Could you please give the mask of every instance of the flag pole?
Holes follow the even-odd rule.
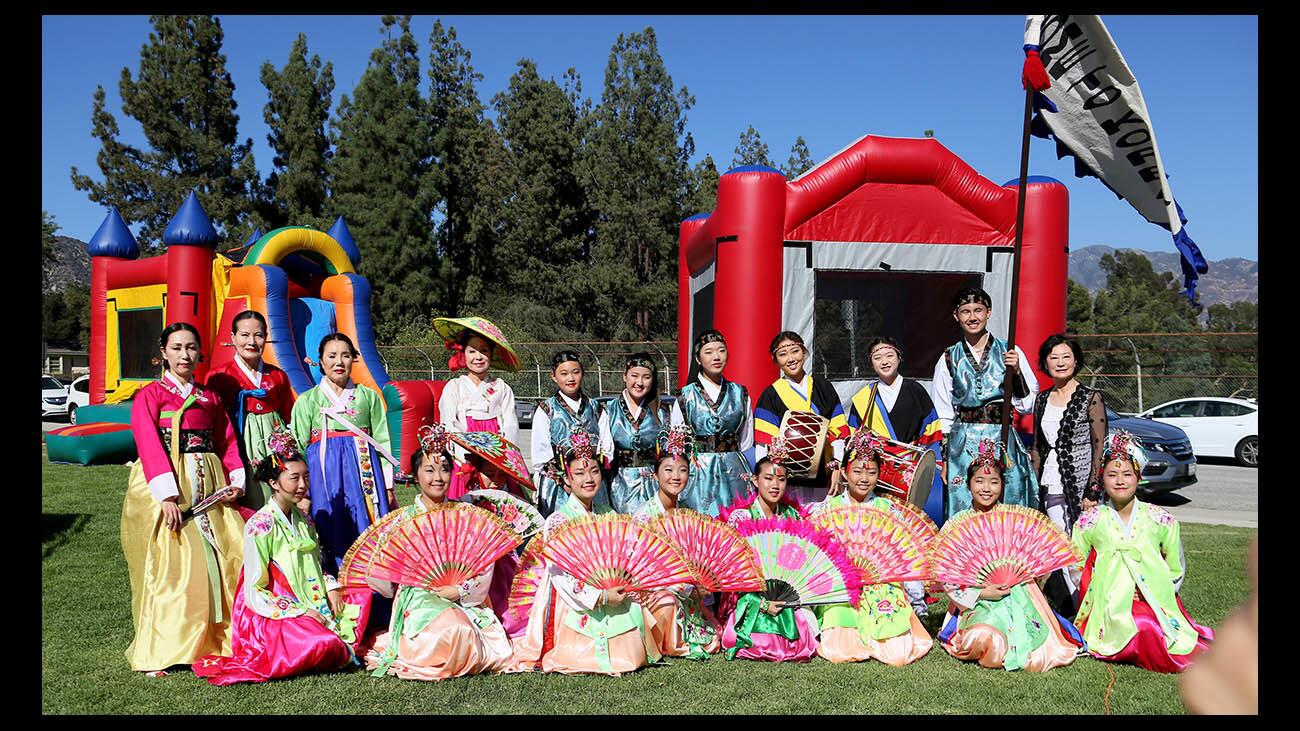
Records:
[[[1016,334],[1022,241],[1025,214],[1032,104],[1034,90],[1031,86],[1026,89],[1022,130],[1022,140],[1020,160],[1020,171],[1018,183],[1017,212],[1013,256],[1013,266],[1010,308],[1007,339],[1009,349],[1014,350]],[[1001,429],[1001,441],[1007,454],[1011,454],[1008,440],[1011,421],[1011,402],[1014,378],[1014,372],[1006,368],[1003,387],[1004,393],[1002,406]],[[1022,362],[1019,365],[1022,374],[1029,368],[1029,364]]]

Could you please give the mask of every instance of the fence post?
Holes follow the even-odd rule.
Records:
[[[1137,383],[1138,413],[1145,411],[1143,398],[1142,375],[1140,358],[1136,346],[1131,338],[1127,337],[1124,339],[1128,341],[1133,351],[1135,362]]]

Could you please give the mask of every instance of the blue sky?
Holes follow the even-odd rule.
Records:
[[[581,74],[584,94],[598,101],[609,50],[618,34],[654,26],[669,74],[697,98],[687,117],[699,160],[708,152],[725,171],[740,133],[751,123],[771,148],[773,160],[784,162],[797,135],[805,136],[815,160],[825,159],[865,133],[919,138],[926,129],[985,176],[1001,184],[1017,175],[1023,93],[1019,87],[1023,16],[626,16],[443,16],[472,54],[484,102],[505,87],[520,57],[535,59],[543,76],[559,77],[571,65]],[[1252,16],[1103,16],[1107,26],[1142,87],[1171,184],[1189,220],[1188,231],[1209,259],[1258,256],[1258,20]],[[89,119],[94,88],[102,84],[127,142],[141,143],[139,126],[121,114],[117,86],[123,66],[135,73],[150,27],[145,16],[46,16],[42,34],[42,207],[56,215],[62,234],[87,239],[105,214],[69,183],[70,166],[99,177]],[[266,99],[258,74],[264,60],[282,67],[297,32],[306,32],[310,51],[335,64],[335,102],[356,85],[380,36],[378,16],[251,16],[221,15],[228,66],[236,87],[241,138],[253,137],[255,159],[264,177],[272,161],[261,111]],[[1171,239],[1094,179],[1074,179],[1070,159],[1056,161],[1053,142],[1033,139],[1029,172],[1064,180],[1071,195],[1071,247],[1103,244],[1173,252]],[[425,59],[433,16],[417,16],[411,23]]]

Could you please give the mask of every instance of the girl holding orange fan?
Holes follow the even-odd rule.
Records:
[[[372,649],[366,656],[366,667],[376,676],[390,674],[404,679],[433,680],[504,670],[512,655],[510,642],[488,599],[494,571],[493,565],[489,564],[485,570],[459,583],[428,587],[404,585],[397,588],[389,630],[377,636]],[[411,469],[420,489],[419,497],[403,511],[402,521],[408,521],[449,505],[447,497],[452,475],[450,437],[442,424],[422,428],[419,436],[420,446],[412,457]]]
[[[973,507],[950,517],[932,545],[930,554],[936,580],[943,583],[950,600],[949,612],[938,638],[945,650],[958,660],[978,662],[982,667],[1041,672],[1072,663],[1083,643],[1076,628],[1050,608],[1036,580],[1045,578],[1055,569],[1076,564],[1078,558],[1065,535],[1043,513],[1025,507],[1000,505],[1006,459],[1000,443],[984,438],[966,472]],[[1008,535],[1018,536],[1014,546],[1004,538]]]
[[[592,503],[602,484],[601,465],[595,449],[595,439],[584,430],[576,430],[570,437],[561,458],[562,475],[569,495],[547,519],[542,538],[541,560],[544,567],[529,599],[527,625],[523,634],[513,640],[514,655],[508,671],[532,671],[618,675],[637,670],[661,657],[653,635],[654,616],[632,598],[627,586],[614,585],[601,589],[596,575],[606,561],[632,560],[632,555],[613,552],[595,556],[597,531],[603,546],[622,545],[613,534],[628,535],[628,526],[643,531],[629,517],[612,515],[609,507]],[[681,559],[677,581],[691,578]],[[510,599],[512,606],[519,607],[518,581]],[[609,519],[625,521],[615,527]],[[658,543],[671,552],[664,539]],[[520,570],[525,577],[534,573]]]
[[[1214,638],[1213,630],[1195,623],[1186,613],[1178,593],[1186,574],[1179,524],[1165,509],[1135,499],[1136,487],[1147,458],[1138,440],[1123,430],[1107,439],[1102,454],[1102,482],[1109,502],[1086,511],[1074,525],[1073,544],[1087,559],[1080,587],[1081,602],[1077,620],[1094,658],[1114,662],[1129,662],[1156,672],[1176,673],[1186,669]]]

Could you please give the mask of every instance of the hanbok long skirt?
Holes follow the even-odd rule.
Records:
[[[376,520],[390,512],[384,478],[378,459],[366,444],[364,461],[359,454],[356,439],[349,433],[329,432],[328,449],[322,450],[324,439],[310,443],[306,456],[310,472],[310,497],[312,517],[320,540],[322,565],[325,572],[337,576],[343,558],[358,536]],[[375,507],[373,518],[367,492],[373,497]],[[321,451],[326,454],[322,478]]]
[[[743,477],[750,472],[748,462],[740,452],[704,452],[697,455],[696,464],[692,466],[689,480],[679,499],[680,506],[716,517],[723,506],[727,506],[750,494],[750,483]]]
[[[1138,632],[1117,654],[1107,656],[1096,653],[1090,653],[1097,659],[1110,662],[1134,664],[1144,669],[1164,673],[1179,673],[1191,665],[1193,660],[1208,648],[1214,637],[1213,629],[1195,623],[1187,613],[1179,597],[1175,597],[1182,617],[1199,635],[1196,644],[1188,654],[1178,655],[1170,653],[1164,640],[1164,633],[1152,609],[1144,599],[1136,596],[1131,607]]]
[[[392,642],[397,641],[396,659],[388,666],[387,673],[403,679],[431,681],[482,673],[494,673],[503,671],[512,658],[512,648],[503,628],[497,621],[478,626],[467,612],[459,606],[453,605],[442,611],[414,636],[386,631],[376,636],[372,650],[366,656],[366,668],[372,671],[379,667]]]
[[[305,615],[275,619],[264,617],[248,607],[244,600],[243,576],[241,574],[234,610],[232,649],[230,656],[208,656],[193,664],[193,672],[214,685],[222,686],[245,682],[254,683],[295,676],[313,672],[327,672],[345,666],[353,657],[354,648],[337,634],[313,618]],[[343,620],[354,626],[354,640],[365,626],[369,591],[346,590],[344,603],[358,607],[352,610],[358,616]],[[270,589],[277,596],[297,598],[279,568],[272,564],[270,568]]]
[[[548,586],[541,588],[550,602],[539,600],[532,605],[524,634],[511,639],[514,654],[505,672],[523,672],[535,670],[539,664],[542,671],[566,674],[603,674],[616,676],[646,667],[650,657],[659,655],[654,635],[654,617],[645,607],[633,602],[629,610],[640,612],[643,631],[634,629],[599,640],[586,636],[567,626],[565,620],[573,610],[559,598],[557,592]]]
[[[809,660],[817,653],[819,629],[816,617],[808,607],[799,607],[794,610],[795,622],[798,632],[798,639],[790,640],[781,635],[762,632],[751,632],[750,637],[753,646],[737,650],[736,657],[745,659],[778,662],[784,661],[805,662]],[[721,638],[721,648],[728,651],[737,645],[737,639],[735,627],[736,613],[733,612],[727,619]]]
[[[838,605],[827,609],[821,620],[822,629],[818,644],[817,655],[831,662],[856,662],[874,659],[892,666],[902,666],[918,660],[930,651],[934,642],[917,617],[901,587],[887,585],[867,588],[864,592],[862,605],[855,609],[848,605]],[[828,626],[827,615],[833,611],[851,616],[854,626]],[[901,624],[905,616],[906,629],[895,634]]]
[[[245,413],[242,437],[247,466],[247,474],[249,478],[246,483],[246,491],[239,504],[255,512],[261,509],[270,499],[271,492],[268,483],[252,479],[255,468],[268,453],[266,441],[272,430],[277,426],[285,426],[278,412],[269,413]]]
[[[672,657],[699,657],[720,652],[722,627],[708,606],[699,605],[689,606],[673,592],[665,590],[645,592],[643,605],[655,619],[652,635],[661,655]]]
[[[988,438],[996,441],[1001,438],[1001,424],[973,423],[954,421],[949,437],[945,466],[946,482],[946,508],[945,519],[971,507],[971,494],[966,481],[966,472],[977,451],[981,439]],[[1003,477],[1003,492],[1001,500],[1004,504],[1039,508],[1038,484],[1026,448],[1013,430],[1010,436],[1008,450],[1012,464]]]
[[[992,624],[978,622],[962,627],[959,616],[951,616],[939,636],[940,643],[954,658],[964,661],[974,661],[987,668],[1022,669],[1031,672],[1045,672],[1053,668],[1071,664],[1084,643],[1081,635],[1074,626],[1054,613],[1036,584],[1030,581],[1024,587],[1032,604],[1032,612],[1016,619],[1025,622],[1036,622],[1047,629],[1047,636],[1043,643],[1029,652],[1021,667],[1007,667],[1007,657],[1016,650],[1010,644],[1007,631]]]
[[[133,670],[151,671],[194,662],[204,655],[229,653],[231,609],[242,564],[244,519],[226,503],[217,504],[198,517],[185,522],[178,533],[167,529],[160,504],[150,492],[140,460],[132,466],[121,515],[120,539],[130,578],[134,637],[125,653]],[[181,465],[172,465],[175,470],[185,469],[189,479],[178,480],[180,508],[184,509],[194,504],[193,486],[200,486],[203,497],[226,485],[221,460],[211,452],[181,453]],[[200,531],[200,521],[207,521],[219,550],[209,549]]]

